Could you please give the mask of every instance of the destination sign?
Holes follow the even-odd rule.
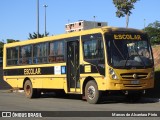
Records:
[[[141,40],[141,35],[135,34],[137,35],[133,34],[135,35],[131,34],[114,34],[114,39],[117,40]]]

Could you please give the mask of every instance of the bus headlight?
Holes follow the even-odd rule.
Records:
[[[109,68],[109,74],[111,75],[112,79],[117,80],[118,78],[118,77],[112,68]]]

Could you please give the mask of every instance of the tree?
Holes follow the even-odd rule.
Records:
[[[7,39],[7,43],[19,42],[19,40],[9,39]]]
[[[113,0],[113,2],[116,8],[117,8],[116,15],[116,16],[120,18],[121,17],[127,16],[126,17],[126,28],[128,28],[129,21],[129,17],[132,13],[131,10],[134,9],[134,3],[135,3],[139,0]]]
[[[29,33],[29,38],[27,39],[36,39],[37,37],[37,33],[33,32],[33,34]],[[39,38],[41,38],[45,37],[45,35],[43,34],[39,34]],[[50,34],[48,33],[46,33],[46,37],[47,36]]]
[[[146,26],[143,30],[148,33],[150,40],[152,45],[159,44],[160,44],[160,21],[156,21],[152,23],[150,23],[147,27]]]
[[[3,50],[4,42],[0,41],[0,57],[3,57]]]
[[[4,40],[0,41],[0,57],[3,57],[3,49],[5,42],[4,44]],[[7,39],[7,43],[18,42],[19,42],[19,40],[9,39]]]

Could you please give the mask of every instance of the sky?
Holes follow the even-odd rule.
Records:
[[[65,24],[69,22],[75,22],[79,20],[84,20],[91,21],[95,20],[93,16],[96,16],[95,21],[107,22],[109,26],[121,27],[125,27],[125,17],[121,18],[117,18],[115,13],[116,9],[112,1],[113,0],[39,0],[39,30],[42,35],[44,32],[44,9],[43,5],[48,5],[47,9],[47,32],[49,32],[49,35],[54,35],[61,34],[65,33]],[[29,33],[37,32],[37,0],[0,0],[0,41],[2,41],[6,42],[6,39],[24,40],[28,39],[29,35]],[[156,20],[160,21],[160,13],[159,15],[160,7],[160,0],[141,0],[136,3],[135,4],[135,9],[132,10],[132,13],[130,17],[129,23],[129,27],[133,28],[142,29],[150,23],[152,23],[156,21]]]

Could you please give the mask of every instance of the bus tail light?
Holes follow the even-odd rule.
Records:
[[[118,78],[118,77],[112,68],[109,68],[109,74],[111,75],[112,79],[117,80]]]

